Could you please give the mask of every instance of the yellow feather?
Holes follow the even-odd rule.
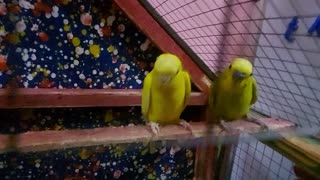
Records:
[[[152,72],[148,73],[150,74],[147,74],[145,78],[143,83],[142,94],[142,104],[141,102],[142,113],[144,117],[147,117],[148,115],[150,103],[151,89]]]
[[[184,108],[187,106],[188,102],[191,92],[191,82],[189,74],[187,72],[183,71],[182,73],[183,73],[185,84],[185,93],[184,104]]]
[[[240,58],[236,58],[223,72],[212,84],[210,88],[209,101],[209,123],[216,124],[220,123],[220,120],[233,121],[242,118],[247,115],[251,105],[255,103],[257,100],[258,95],[256,82],[252,74],[252,64],[248,60]],[[217,147],[216,156],[216,163],[218,164],[215,171],[219,172],[219,164],[222,162],[223,158],[220,153],[224,151],[222,146],[218,143]]]
[[[253,76],[249,76],[252,72],[252,66],[250,62],[244,59],[238,58],[231,63],[230,68],[225,69],[221,75],[212,83],[210,96],[209,97],[209,107],[213,113],[212,118],[216,121],[220,121],[221,119],[228,120],[234,120],[239,119],[243,117],[249,112],[250,106],[256,102],[258,95],[256,82]],[[247,75],[243,80],[237,81],[233,79],[233,74],[234,70],[239,71]]]
[[[190,96],[191,90],[191,85],[190,78],[188,73],[182,70],[180,60],[175,56],[168,54],[162,54],[165,56],[159,56],[166,59],[164,60],[158,58],[155,64],[154,69],[145,77],[142,93],[142,114],[147,120],[151,122],[155,122],[161,124],[174,124],[180,122],[180,116],[186,106]],[[159,75],[164,75],[172,75],[171,81],[164,84],[159,82]]]

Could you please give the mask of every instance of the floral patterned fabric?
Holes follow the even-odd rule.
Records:
[[[17,0],[0,0],[0,88],[4,88],[10,79],[14,79],[21,88],[115,88],[119,89],[129,88],[140,89],[145,75],[152,69],[155,58],[161,53],[111,0]],[[189,179],[193,178],[194,160],[194,149],[174,147],[166,147],[164,142],[156,142],[162,146],[157,146],[153,143],[136,143],[128,145],[118,145],[65,149],[44,152],[24,153],[8,153],[0,154],[0,176],[4,179],[162,179]],[[122,107],[120,108],[65,108],[43,109],[27,109],[15,110],[0,110],[2,122],[0,132],[6,134],[19,133],[28,131],[94,128],[108,126],[118,126],[132,124],[145,124],[141,118],[141,107]],[[189,119],[195,110],[192,106],[185,113]]]
[[[0,39],[1,43],[0,52],[2,64],[6,63],[7,67],[0,68],[0,87],[5,86],[9,77],[16,78],[19,82],[20,87],[24,87],[28,88],[39,87],[76,88],[141,88],[143,79],[152,66],[152,63],[160,52],[136,27],[114,3],[110,0],[80,1],[56,0],[52,1],[28,1],[24,0],[14,1],[8,0],[1,4],[6,8],[5,15],[0,16]]]

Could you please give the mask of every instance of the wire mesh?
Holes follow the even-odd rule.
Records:
[[[320,38],[308,34],[308,29],[316,19],[320,11],[320,2],[316,0],[299,1],[285,0],[262,0],[258,1],[252,0],[184,0],[180,1],[168,0],[148,0],[154,10],[166,21],[166,25],[174,30],[178,35],[202,60],[214,73],[221,71],[235,57],[244,57],[254,62],[255,69],[254,75],[258,82],[259,98],[253,109],[264,114],[284,118],[296,123],[303,127],[320,126]],[[250,177],[257,177],[269,170],[276,169],[265,175],[265,179],[293,179],[291,162],[260,142],[253,142],[249,144],[243,143],[238,145],[232,177],[241,177],[246,180]],[[294,41],[289,43],[284,36],[288,25],[295,16],[298,16],[298,29],[293,33]],[[277,157],[264,155],[266,148],[269,154],[277,154]],[[255,162],[260,163],[260,158],[262,163],[258,166],[251,164]],[[260,154],[257,161],[256,154]],[[257,145],[252,147],[252,143]]]
[[[320,42],[319,38],[308,35],[307,30],[315,19],[320,9],[320,3],[314,0],[309,0],[304,3],[287,0],[279,2],[277,1],[262,1],[242,0],[226,1],[222,0],[216,1],[209,0],[199,1],[192,0],[178,1],[166,0],[168,1],[156,0],[149,1],[154,8],[166,21],[168,26],[174,29],[175,31],[207,65],[214,72],[221,71],[234,58],[238,56],[245,57],[254,62],[255,68],[255,76],[259,84],[259,101],[254,105],[254,109],[272,116],[278,116],[292,121],[301,126],[320,126],[320,61],[317,59],[320,54]],[[284,36],[288,24],[294,16],[299,16],[299,28],[294,35],[295,39],[293,43],[287,42]]]
[[[249,143],[240,143],[237,145],[238,147],[235,152],[235,159],[232,168],[231,180],[237,180],[244,179],[242,180],[253,179],[271,179],[269,180],[281,179],[285,180],[290,179],[296,179],[294,171],[291,167],[293,166],[292,162],[277,152],[272,150],[271,148],[258,141],[253,141]]]

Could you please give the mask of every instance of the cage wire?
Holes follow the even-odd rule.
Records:
[[[252,108],[257,111],[272,117],[280,117],[291,121],[302,127],[320,127],[320,38],[308,33],[309,28],[320,14],[320,1],[314,0],[299,1],[291,0],[183,0],[148,0],[152,10],[165,22],[165,28],[172,29],[183,42],[187,44],[190,48],[207,66],[212,72],[216,73],[224,69],[234,57],[244,57],[254,62],[254,75],[258,83],[259,96],[258,101]],[[237,146],[232,172],[231,179],[294,179],[294,174],[292,168],[292,162],[258,141],[254,141],[250,143],[241,143]],[[290,23],[296,15],[298,19],[298,28],[292,35],[294,39],[291,43],[284,36]]]

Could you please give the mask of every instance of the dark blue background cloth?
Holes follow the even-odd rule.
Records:
[[[67,88],[103,88],[103,84],[112,86],[114,88],[141,88],[145,73],[151,69],[150,65],[161,52],[152,44],[149,44],[148,49],[141,49],[141,45],[145,43],[147,39],[145,35],[126,17],[125,13],[121,11],[109,0],[96,0],[94,1],[74,1],[70,2],[66,5],[62,4],[55,4],[53,0],[45,4],[53,10],[56,9],[58,17],[54,17],[55,12],[47,13],[40,11],[40,16],[34,16],[34,10],[21,8],[21,13],[16,15],[8,11],[7,16],[0,16],[0,23],[5,32],[18,36],[20,41],[18,44],[12,44],[6,37],[1,43],[0,54],[7,57],[7,64],[10,65],[12,73],[14,77],[20,79],[20,86],[29,88],[38,87],[40,82],[46,78],[50,82],[54,82],[54,87]],[[102,49],[98,58],[84,52],[89,50],[90,43],[97,45]],[[80,46],[84,51],[81,55],[77,55],[76,48],[71,41],[70,36],[80,38]],[[81,14],[89,13],[92,17],[92,22],[90,26],[83,25],[80,19]],[[3,87],[8,79],[8,72],[2,72],[0,76],[0,83]],[[48,37],[48,41],[44,41],[40,38],[39,33],[45,33]],[[109,32],[102,36],[98,35],[103,28],[108,29],[109,27]],[[17,24],[24,24],[25,28],[16,28]],[[92,83],[86,83],[87,78],[91,78]],[[107,23],[113,18],[112,25]],[[18,29],[22,29],[23,33],[17,32]],[[86,78],[84,79],[79,78],[80,74]],[[31,5],[36,2],[30,1]],[[12,2],[8,0],[7,5]],[[120,68],[125,67],[125,70]]]
[[[24,4],[29,3],[37,8],[33,10],[19,6],[18,1],[4,0],[8,10],[6,16],[0,16],[0,55],[5,56],[10,70],[0,70],[0,87],[6,87],[9,78],[15,79],[22,88],[48,87],[53,88],[111,88],[124,89],[129,88],[140,89],[146,73],[150,71],[155,58],[161,53],[154,44],[148,42],[146,37],[111,0],[78,0],[74,1],[64,0],[58,0],[46,1],[36,4],[37,1],[26,0]],[[119,145],[75,148],[29,153],[10,153],[0,154],[0,177],[7,179],[72,179],[76,178],[93,179],[192,179],[194,164],[194,149],[183,148],[170,156],[170,147],[157,147],[144,143],[135,143],[128,145]],[[19,133],[29,131],[75,129],[84,129],[109,126],[118,126],[132,124],[136,125],[145,123],[141,118],[141,107],[120,107],[118,108],[58,108],[25,110],[0,110],[1,115],[1,133]],[[84,25],[81,21],[81,14],[89,13],[92,17],[91,26]],[[96,58],[89,52],[90,43],[100,47],[100,56]],[[76,49],[72,42],[71,36],[79,38],[81,48]],[[14,9],[9,7],[21,8],[21,12],[17,13]],[[15,44],[12,37],[19,38],[19,43]],[[77,54],[82,47],[83,53]],[[114,19],[111,26],[110,20]],[[103,30],[104,35],[100,36]],[[49,12],[44,12],[41,8]]]

